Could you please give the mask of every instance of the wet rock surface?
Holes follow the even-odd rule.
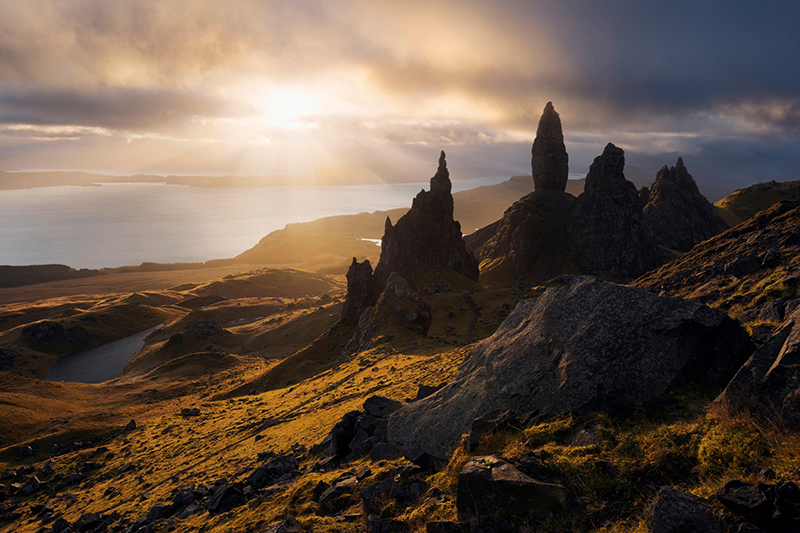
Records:
[[[494,335],[479,344],[467,357],[454,381],[427,398],[404,406],[389,417],[389,439],[413,460],[425,454],[445,460],[457,446],[462,434],[469,433],[473,420],[504,411],[532,410],[538,413],[580,413],[598,409],[631,409],[661,395],[671,386],[684,383],[725,384],[753,351],[747,333],[735,322],[722,313],[699,304],[674,298],[659,297],[647,292],[606,282],[590,277],[565,278],[562,286],[552,286],[541,297],[521,301]]]

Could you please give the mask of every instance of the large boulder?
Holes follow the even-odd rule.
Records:
[[[725,226],[718,218],[711,203],[701,194],[693,178],[686,169],[683,160],[679,157],[675,166],[670,168],[665,165],[658,173],[654,184],[650,190],[644,210],[646,216],[659,244],[678,251],[687,251],[695,245],[719,233]]]
[[[541,297],[522,300],[493,335],[476,346],[464,361],[455,380],[433,395],[402,407],[389,417],[389,437],[411,460],[428,455],[445,461],[476,419],[505,411],[552,413],[582,413],[601,408],[631,409],[661,395],[674,385],[685,383],[725,385],[753,351],[747,333],[727,315],[703,305],[681,299],[657,296],[642,290],[618,285],[591,277],[575,277],[550,287]]]
[[[676,490],[670,487],[662,487],[652,500],[646,512],[647,532],[652,533],[719,533],[720,529],[714,518],[712,511],[708,502],[704,499],[689,493]]]
[[[800,360],[800,308],[795,310],[777,331],[750,358],[730,382],[717,401],[728,404],[733,407],[758,412],[772,419],[780,419],[784,425],[793,430],[800,429]]]
[[[456,504],[459,517],[463,518],[503,512],[517,514],[531,514],[543,511],[551,511],[568,508],[569,491],[562,485],[538,481],[529,477],[501,457],[496,456],[472,457],[462,469],[458,477]]]
[[[532,158],[531,162],[535,191],[550,190],[561,192],[565,191],[568,179],[568,156],[565,146],[560,117],[554,108],[552,102],[548,102],[539,121],[536,136],[532,148]]]
[[[587,175],[584,191],[577,199],[570,218],[569,235],[570,260],[582,273],[610,276],[617,279],[629,280],[657,267],[666,260],[665,253],[659,248],[642,211],[635,185],[626,179],[624,173],[625,159],[623,150],[609,143],[602,154],[595,159]]]
[[[479,273],[477,260],[472,253],[468,252],[462,236],[460,224],[453,218],[454,206],[449,175],[445,159],[445,153],[441,152],[438,170],[430,182],[430,191],[420,191],[414,199],[410,210],[394,224],[387,218],[381,246],[380,260],[374,271],[374,281],[378,294],[387,283],[391,274],[395,272],[414,286],[427,271],[441,268],[451,269],[477,282]]]

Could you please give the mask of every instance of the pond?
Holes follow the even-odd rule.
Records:
[[[160,324],[154,327],[125,338],[96,347],[85,351],[61,357],[47,374],[45,381],[79,382],[86,383],[99,383],[114,378],[122,372],[126,364],[144,345],[144,339],[150,333],[164,325]]]

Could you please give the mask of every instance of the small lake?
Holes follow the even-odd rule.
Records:
[[[81,352],[61,357],[47,374],[45,381],[55,381],[93,383],[99,383],[114,378],[122,372],[126,364],[144,345],[144,339],[150,333],[164,325],[163,324],[154,327],[125,338]]]
[[[419,189],[430,187],[428,183],[416,183],[369,185],[208,188],[156,183],[109,183],[83,187],[69,186],[14,190],[0,190],[0,265],[65,264],[75,268],[102,268],[153,262],[165,263],[196,262],[233,257],[256,245],[262,237],[291,223],[309,221],[328,216],[351,214],[409,206]],[[508,177],[453,180],[453,192],[504,182]]]

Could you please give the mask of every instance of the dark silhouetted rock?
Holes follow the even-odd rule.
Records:
[[[0,370],[9,370],[13,368],[14,360],[19,356],[15,353],[0,347]]]
[[[759,270],[759,262],[756,258],[749,255],[743,255],[738,257],[726,265],[723,272],[727,275],[731,275],[740,278],[747,276]]]
[[[679,157],[675,166],[670,168],[665,166],[659,171],[649,194],[648,201],[644,208],[645,215],[659,244],[668,248],[680,251],[687,251],[695,245],[719,233],[724,227],[718,219],[711,204],[700,192],[694,180],[685,167],[683,160]]]
[[[137,428],[135,420],[132,419],[126,424],[125,429],[127,431],[131,431]]]
[[[60,517],[53,523],[52,528],[53,533],[64,533],[68,532],[73,531],[72,524],[62,517]]]
[[[454,207],[448,170],[446,165],[444,151],[440,156],[437,173],[430,181],[430,191],[421,191],[414,199],[410,210],[397,221],[395,225],[387,218],[384,234],[382,240],[380,260],[374,271],[374,279],[378,292],[382,291],[392,273],[397,273],[414,287],[423,274],[431,270],[444,268],[454,270],[472,280],[478,280],[478,262],[472,254],[466,251],[466,246],[463,240],[459,223],[453,219],[453,211]]]
[[[624,151],[610,143],[605,148],[603,154],[594,160],[587,175],[584,191],[578,198],[571,213],[569,231],[569,259],[582,273],[611,276],[623,280],[633,279],[659,266],[666,258],[662,250],[658,247],[640,206],[635,186],[625,178],[623,170],[625,164]]]
[[[639,189],[637,194],[639,201],[640,206],[643,210],[647,204],[649,200],[650,194],[650,188],[644,186]]]
[[[325,453],[326,456],[333,456],[342,459],[346,457],[350,454],[350,444],[355,434],[356,423],[361,414],[359,411],[350,411],[344,415],[340,421],[335,424],[330,434],[326,439],[329,443],[328,447]]]
[[[766,343],[757,350],[737,373],[717,400],[738,408],[758,412],[772,419],[778,419],[789,428],[795,430],[800,429],[800,357],[800,309],[797,309],[769,339]]]
[[[447,460],[475,419],[499,412],[583,413],[598,409],[631,409],[661,395],[673,385],[696,383],[722,385],[728,382],[753,350],[747,333],[725,314],[700,304],[671,297],[660,297],[642,290],[618,285],[589,277],[573,277],[554,285],[538,298],[522,300],[493,335],[476,346],[462,364],[456,378],[433,396],[403,406],[389,417],[389,439],[411,459],[427,454]]]
[[[575,201],[574,197],[562,191],[546,189],[540,191],[536,191],[516,202],[506,211],[495,235],[482,247],[480,259],[487,262],[485,271],[495,268],[506,269],[515,280],[526,280],[539,283],[562,273],[568,257],[568,233],[570,214]]]
[[[186,417],[195,417],[200,415],[200,410],[197,408],[182,408],[181,411],[181,416]]]
[[[522,473],[511,464],[498,456],[472,457],[463,468],[458,477],[456,505],[460,518],[483,515],[491,513],[533,514],[537,512],[564,509],[568,507],[568,491],[563,485],[539,482]]]
[[[670,487],[663,487],[654,497],[646,512],[647,529],[649,533],[719,533],[720,529],[714,518],[712,511],[707,501],[690,493],[675,490]]]
[[[532,148],[532,158],[531,163],[535,190],[540,191],[544,190],[565,191],[568,179],[568,155],[565,147],[560,117],[554,108],[552,102],[547,102],[538,124],[537,133]]]
[[[214,488],[206,507],[211,514],[225,513],[244,503],[245,499],[240,488],[235,485],[224,483]]]
[[[727,483],[718,491],[717,496],[718,500],[726,507],[737,515],[754,522],[759,523],[763,523],[768,521],[772,513],[772,503],[765,491],[769,487],[750,484],[742,481],[735,480]]]
[[[275,457],[265,464],[259,467],[249,475],[244,484],[248,485],[255,489],[266,487],[274,483],[280,478],[288,474],[295,474],[299,467],[297,460],[294,457],[287,455]]]
[[[377,418],[385,418],[398,409],[403,405],[401,402],[380,396],[372,396],[365,400],[363,407],[366,413]]]
[[[343,305],[341,318],[342,322],[354,326],[358,324],[358,320],[365,309],[374,305],[377,299],[373,282],[373,271],[368,259],[361,263],[354,258],[348,270],[347,275],[347,295]]]
[[[354,503],[353,494],[358,484],[357,477],[353,476],[341,480],[335,483],[321,494],[319,501],[319,509],[322,514],[334,514],[348,507]]]
[[[418,292],[411,288],[408,282],[393,271],[376,305],[365,310],[361,315],[356,331],[351,339],[343,349],[337,362],[341,363],[348,360],[357,353],[374,347],[374,339],[381,334],[386,338],[395,338],[411,332],[420,336],[426,336],[432,320],[430,301],[425,298]]]

